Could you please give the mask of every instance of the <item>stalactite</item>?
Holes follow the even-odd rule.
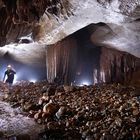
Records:
[[[62,84],[71,84],[69,83],[78,84],[84,84],[84,80],[90,84],[103,83],[112,83],[117,82],[123,83],[130,82],[131,79],[133,75],[133,73],[135,69],[135,57],[130,54],[112,49],[104,47],[98,46],[94,46],[90,39],[91,34],[84,32],[86,31],[83,31],[79,32],[72,35],[59,42],[54,45],[49,46],[47,50],[47,66],[48,72],[47,76],[50,82],[57,81]]]
[[[75,72],[75,66],[76,48],[75,41],[74,41],[71,39],[67,41],[65,41],[61,44],[62,43],[55,44],[57,45],[49,46],[47,49],[47,73],[48,81],[51,82],[56,81],[60,83],[63,83],[70,84],[73,79]]]
[[[135,67],[134,62],[135,64],[135,57],[129,54],[115,50],[106,48],[104,47],[102,47],[102,52],[100,62],[101,69],[105,71],[106,82],[126,82],[131,80]]]

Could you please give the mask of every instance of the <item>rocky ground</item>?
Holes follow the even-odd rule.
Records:
[[[35,120],[36,124],[43,125],[43,131],[39,132],[38,130],[38,126],[34,126],[35,130],[39,134],[37,139],[42,140],[72,140],[70,139],[80,140],[136,140],[140,139],[140,89],[130,86],[125,86],[118,84],[106,84],[91,86],[84,86],[80,87],[76,86],[60,86],[53,84],[48,84],[45,80],[37,83],[21,82],[13,86],[8,89],[6,84],[0,83],[1,90],[4,94],[3,100],[0,104],[7,105],[6,101],[12,106],[11,110],[17,110],[17,108],[21,111],[23,116],[27,116]],[[11,121],[15,120],[19,115],[17,111],[13,116],[13,118],[10,116]],[[21,130],[27,129],[20,126],[16,126]],[[4,114],[3,112],[0,114]],[[27,124],[29,123],[27,120]]]
[[[38,134],[39,133],[42,131],[43,127],[42,125],[38,125],[38,124],[34,122],[34,120],[30,118],[23,114],[20,108],[12,108],[10,104],[4,101],[3,100],[6,94],[3,93],[3,92],[0,92],[0,140],[22,140],[20,139],[27,140],[25,139],[29,140],[30,138],[34,140],[37,140]],[[4,88],[5,93],[9,92],[8,91],[7,86],[5,84],[1,83],[0,84],[1,85],[0,89],[3,91]]]

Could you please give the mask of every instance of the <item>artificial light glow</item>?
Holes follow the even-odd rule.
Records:
[[[85,81],[81,84],[84,85],[89,85],[91,84],[87,81]]]
[[[88,86],[91,85],[91,82],[90,82],[86,80],[84,82],[83,80],[79,86],[84,86],[84,85]]]
[[[29,81],[34,83],[38,80],[35,79],[30,79]]]
[[[13,66],[9,65],[6,67],[10,68]]]

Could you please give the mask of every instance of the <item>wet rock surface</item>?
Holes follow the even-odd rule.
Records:
[[[59,86],[42,81],[37,83],[27,83],[27,82],[12,86],[9,93],[4,99],[12,105],[17,105],[12,107],[18,108],[23,111],[23,114],[34,119],[38,123],[44,126],[43,130],[38,136],[40,140],[46,140],[44,139],[53,140],[64,139],[87,140],[115,140],[134,140],[139,139],[140,133],[140,98],[139,94],[134,94],[139,91],[139,89],[131,86],[126,86],[119,84],[104,84],[92,86],[84,86],[80,87],[76,86]],[[47,94],[52,88],[55,93]]]

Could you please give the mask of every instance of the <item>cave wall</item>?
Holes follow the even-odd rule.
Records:
[[[109,83],[114,82],[126,82],[130,81],[133,75],[133,73],[135,69],[135,61],[136,57],[135,57],[130,54],[113,49],[101,46],[94,46],[93,41],[92,42],[91,37],[95,28],[92,24],[91,26],[86,27],[71,35],[59,42],[53,45],[50,45],[47,49],[47,74],[48,80],[49,82],[58,81],[61,83],[68,84],[84,84],[86,80],[89,84],[92,84],[101,83],[105,82]]]
[[[65,18],[65,16],[70,16],[71,14],[71,6],[68,0],[56,0],[58,1],[50,0],[0,0],[0,47],[10,43],[13,42],[17,42],[18,39],[23,36],[31,35],[32,32],[32,38],[36,40],[37,37],[43,25],[41,25],[43,22],[42,16],[45,15],[45,17],[49,20],[45,20],[46,25],[47,24],[50,24],[50,20],[51,16],[55,17],[55,19],[58,19],[60,16]]]
[[[58,2],[50,1],[42,0],[38,1],[38,0],[0,0],[0,47],[3,46],[12,42],[16,42],[20,37],[28,35],[32,33],[32,31],[35,35],[34,31],[38,30],[39,23],[40,17],[44,14],[46,9],[47,9],[51,10],[46,13],[55,14],[57,14],[57,4],[61,2]],[[53,8],[51,8],[52,6],[53,4]]]

